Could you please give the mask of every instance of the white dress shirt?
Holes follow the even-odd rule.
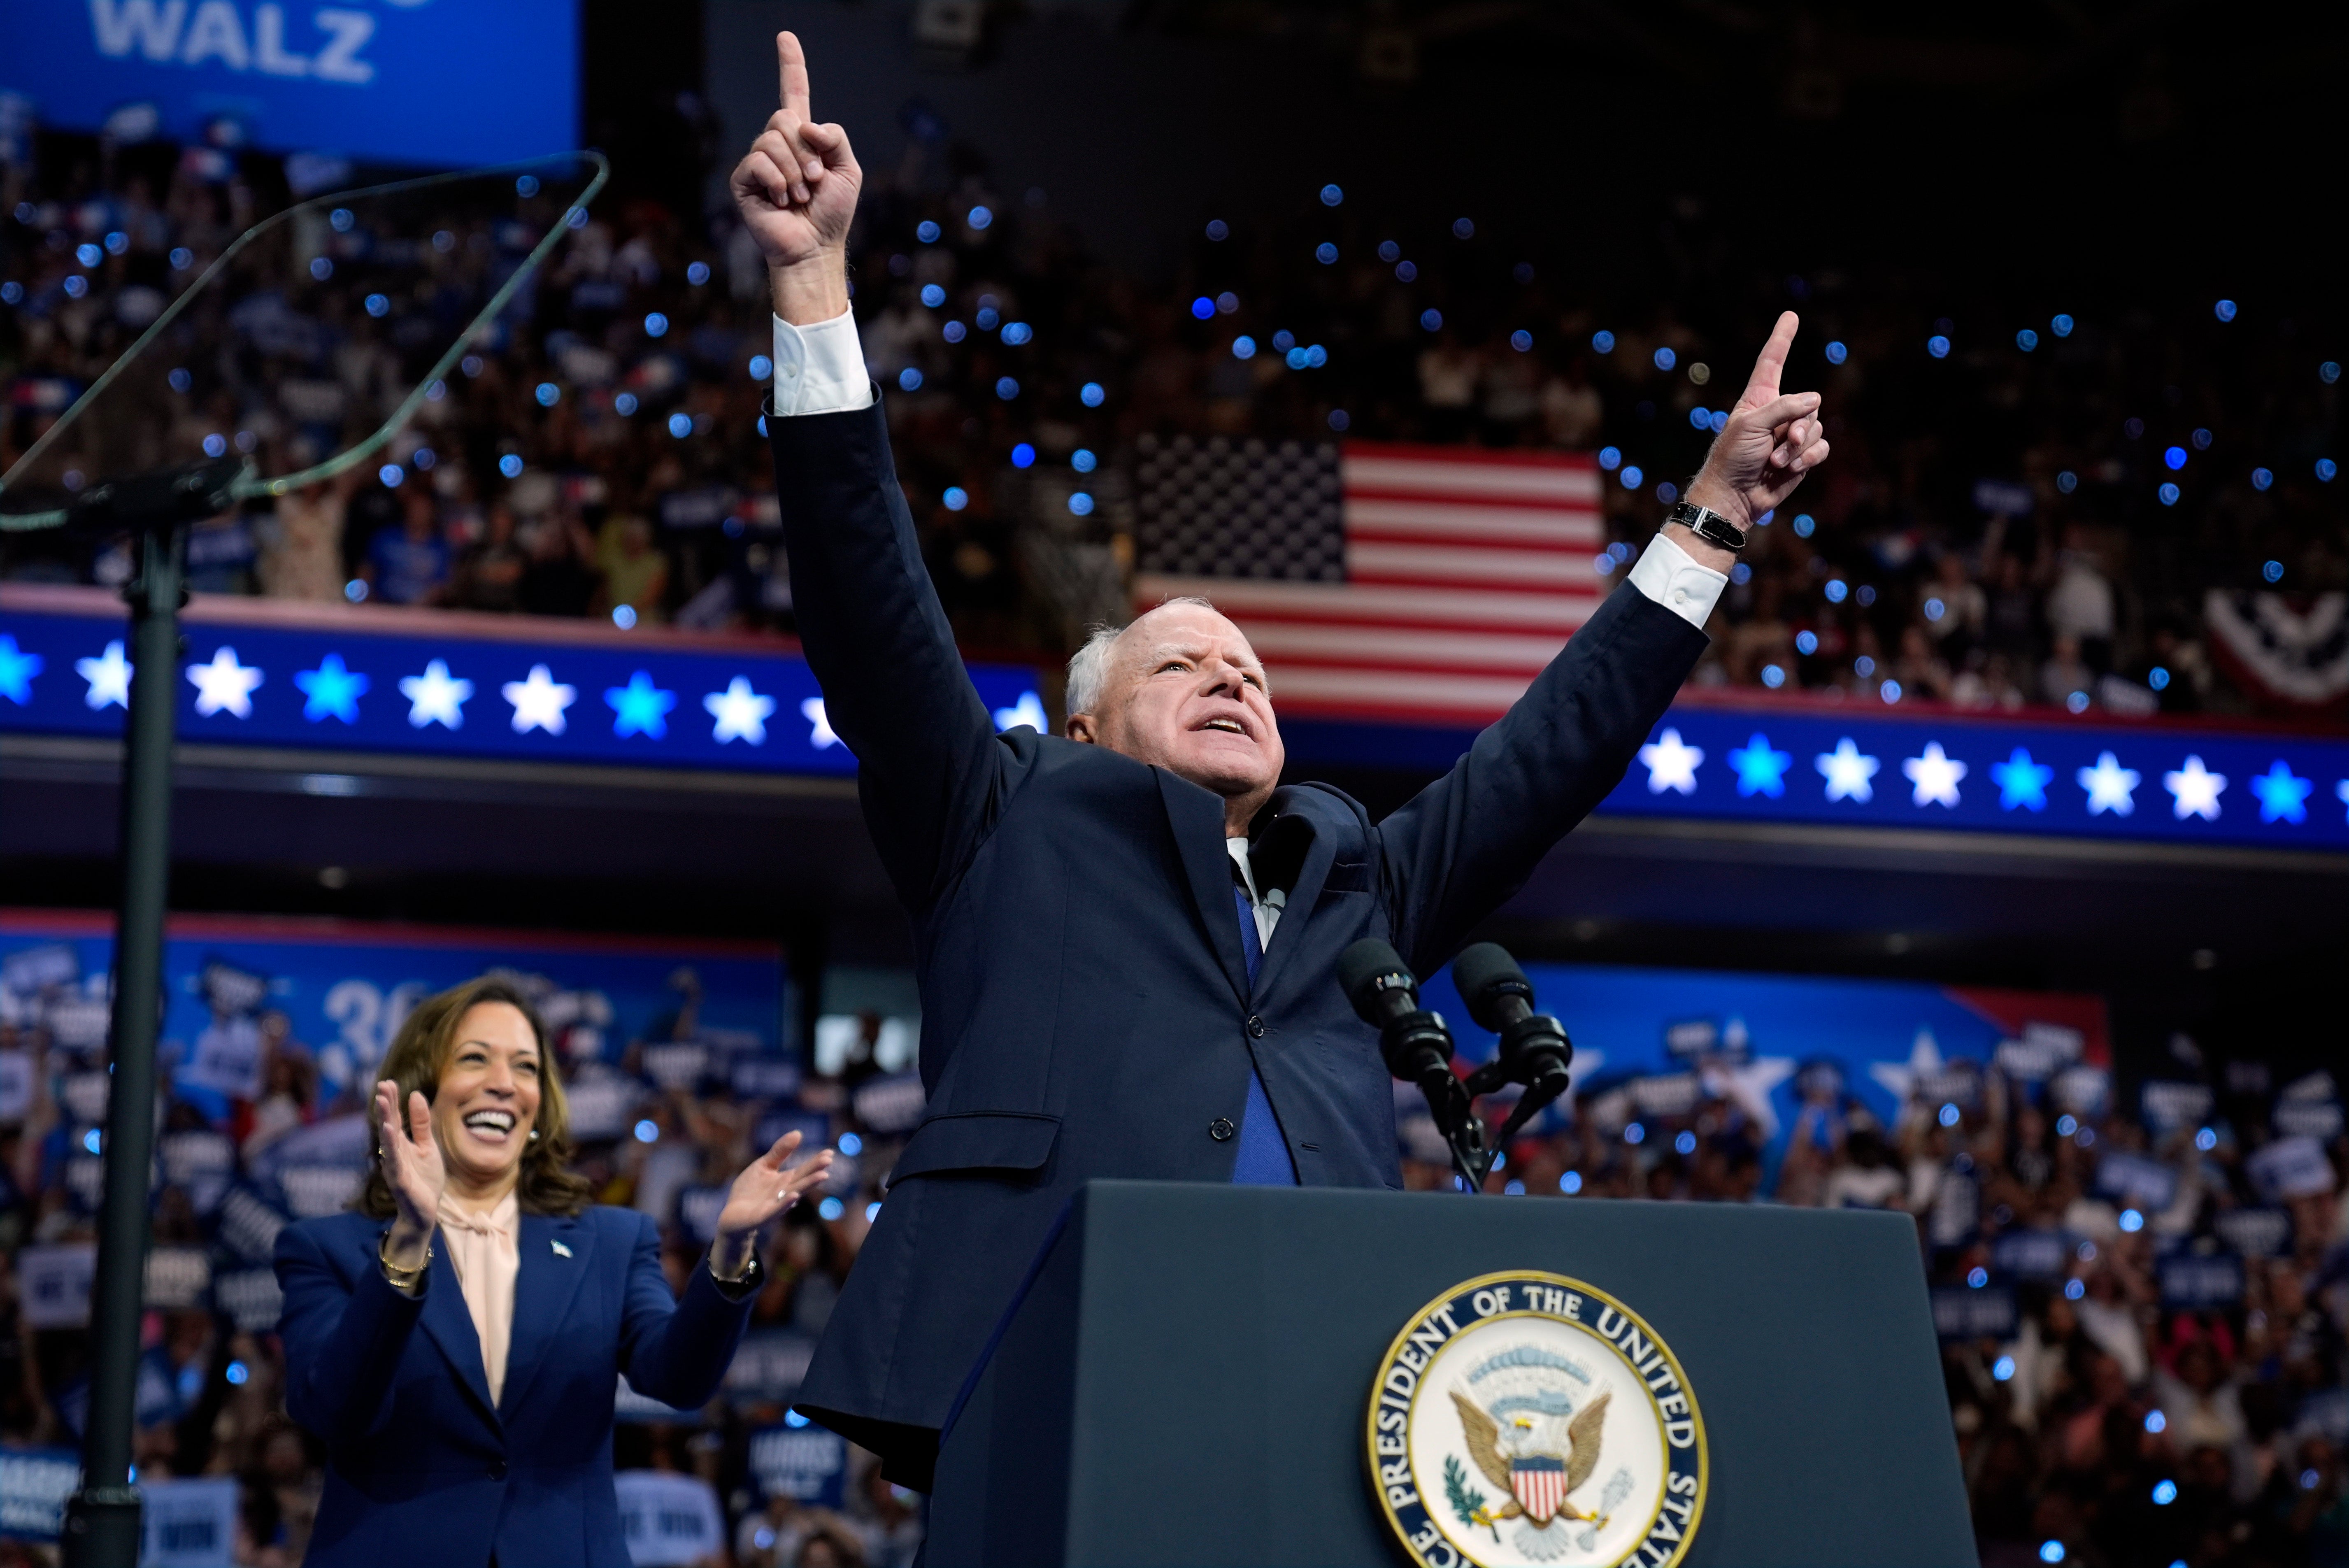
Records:
[[[773,411],[784,417],[864,410],[873,402],[873,390],[851,311],[836,317],[802,327],[773,318]],[[1661,532],[1652,538],[1629,576],[1630,584],[1639,592],[1701,629],[1728,582],[1726,575],[1702,566]],[[1259,925],[1268,939],[1270,928],[1259,905]],[[1244,846],[1236,852],[1246,868]]]

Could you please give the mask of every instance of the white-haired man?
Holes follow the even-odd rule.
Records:
[[[842,128],[812,120],[804,57],[790,33],[778,37],[781,107],[732,176],[739,208],[771,265],[777,369],[769,421],[801,634],[833,729],[858,756],[860,793],[876,846],[913,920],[924,1016],[920,1067],[930,1098],[800,1394],[799,1408],[880,1453],[892,1479],[926,1488],[941,1428],[989,1334],[1078,1185],[1094,1177],[1399,1187],[1392,1086],[1373,1033],[1354,1018],[1334,979],[1338,954],[1364,935],[1388,939],[1423,972],[1439,965],[1616,783],[1706,644],[1701,630],[1749,519],[1780,504],[1825,453],[1815,395],[1777,391],[1795,321],[1783,317],[1690,496],[1693,501],[1524,696],[1443,778],[1381,821],[1334,788],[1279,784],[1285,758],[1268,675],[1241,628],[1204,601],[1174,600],[1088,644],[1071,662],[1065,738],[1018,727],[999,736],[968,680],[926,570],[849,314],[843,249],[862,176]]]

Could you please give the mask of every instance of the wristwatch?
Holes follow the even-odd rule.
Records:
[[[1668,521],[1680,523],[1708,542],[1732,551],[1742,551],[1747,544],[1748,535],[1724,516],[1707,508],[1686,502],[1674,504],[1668,514]]]
[[[763,1266],[754,1247],[744,1272],[736,1278],[730,1280],[717,1273],[714,1261],[705,1254],[704,1262],[721,1294],[730,1301],[741,1301],[761,1290],[765,1282]]]

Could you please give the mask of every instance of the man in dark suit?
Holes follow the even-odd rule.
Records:
[[[801,47],[788,32],[778,38],[782,106],[732,177],[739,208],[769,260],[776,317],[771,432],[799,628],[833,731],[855,752],[866,822],[914,926],[924,1013],[920,1066],[929,1100],[801,1391],[799,1408],[882,1454],[892,1479],[926,1487],[940,1425],[1077,1186],[1093,1177],[1400,1187],[1392,1083],[1372,1033],[1355,1019],[1334,978],[1337,956],[1358,938],[1385,937],[1423,973],[1446,961],[1474,926],[1521,886],[1541,857],[1610,790],[1707,644],[1700,627],[1726,579],[1732,551],[1675,523],[1515,706],[1443,777],[1382,821],[1328,785],[1279,785],[1284,759],[1268,676],[1240,628],[1203,602],[1173,602],[1090,644],[1072,660],[1065,738],[996,729],[966,675],[894,474],[885,422],[857,350],[843,253],[861,176],[842,129],[812,121]],[[1785,316],[1692,493],[1697,529],[1733,543],[1826,455],[1813,394],[1780,396],[1777,379],[1795,327]]]

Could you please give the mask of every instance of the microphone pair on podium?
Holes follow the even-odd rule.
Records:
[[[1451,1068],[1454,1043],[1442,1015],[1420,1007],[1417,979],[1390,943],[1368,938],[1348,947],[1337,966],[1341,988],[1359,1016],[1380,1030],[1382,1055],[1393,1076],[1419,1085],[1468,1192],[1479,1193],[1496,1157],[1529,1119],[1561,1096],[1568,1085],[1573,1047],[1559,1020],[1533,1011],[1534,989],[1516,961],[1497,943],[1477,943],[1464,950],[1453,961],[1453,979],[1477,1025],[1500,1036],[1497,1054],[1462,1081]],[[1524,1089],[1496,1136],[1475,1112],[1474,1099],[1511,1083]]]

